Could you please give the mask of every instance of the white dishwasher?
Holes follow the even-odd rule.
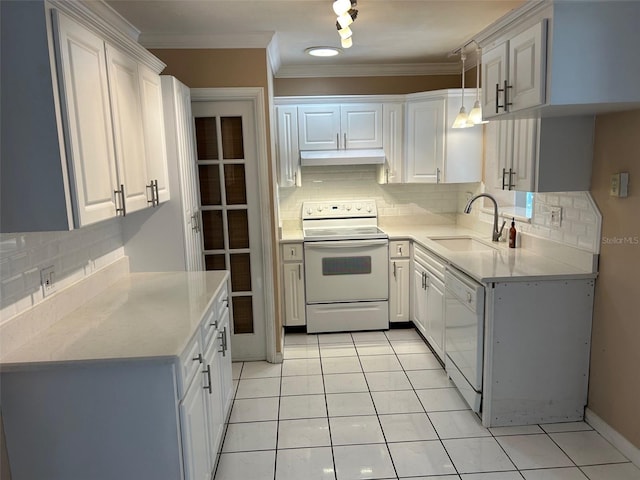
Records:
[[[481,407],[482,389],[484,341],[484,287],[463,273],[451,267],[447,267],[445,274],[445,350],[446,354],[445,367],[447,373],[474,412],[479,412]]]

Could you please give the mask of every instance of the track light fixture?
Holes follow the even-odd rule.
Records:
[[[337,16],[336,26],[341,40],[341,44],[344,49],[349,48],[353,45],[352,36],[352,32],[349,26],[357,19],[358,11],[354,8],[358,5],[356,0],[337,0],[333,2],[333,10]]]
[[[461,98],[462,102],[460,110],[453,123],[452,128],[468,128],[474,126],[468,122],[468,115],[464,106],[464,99],[465,77],[465,64],[466,56],[463,49],[461,49],[462,75],[462,85]]]

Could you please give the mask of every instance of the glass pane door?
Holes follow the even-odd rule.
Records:
[[[203,234],[206,270],[230,270],[232,290],[231,301],[233,316],[234,334],[254,334],[254,320],[252,282],[252,271],[249,236],[250,232],[247,192],[246,163],[244,148],[243,116],[212,116],[195,118],[198,168],[201,199]]]

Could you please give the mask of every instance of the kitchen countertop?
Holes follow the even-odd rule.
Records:
[[[404,225],[402,226],[378,226],[389,235],[390,240],[409,239],[426,248],[440,257],[447,263],[482,283],[505,281],[528,281],[562,279],[582,279],[595,278],[597,273],[564,263],[524,248],[509,249],[506,242],[492,242],[489,232],[486,236],[479,235],[476,231],[454,225]],[[458,236],[471,237],[493,246],[494,249],[478,251],[452,251],[433,241],[433,238],[444,237],[460,237]],[[303,242],[302,230],[290,230],[283,233],[281,243]],[[506,226],[504,235],[509,233]]]
[[[196,331],[212,301],[229,276],[225,270],[212,272],[188,272],[132,273],[56,323],[15,351],[5,356],[0,356],[0,366],[2,370],[70,362],[144,359],[165,360],[179,356]]]

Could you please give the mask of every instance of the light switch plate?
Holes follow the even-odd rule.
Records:
[[[550,222],[550,226],[555,227],[559,227],[561,226],[562,216],[562,207],[558,206],[549,207]]]
[[[623,198],[628,196],[628,190],[629,172],[620,172],[612,175],[610,181],[610,196],[619,197]]]

